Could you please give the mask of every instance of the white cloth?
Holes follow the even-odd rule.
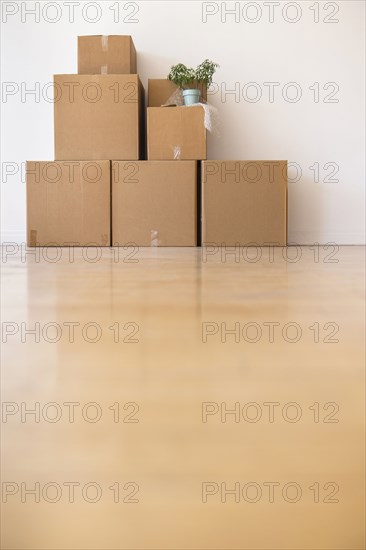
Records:
[[[217,108],[213,106],[208,103],[199,103],[187,106],[187,108],[191,107],[200,106],[204,109],[204,123],[206,130],[207,130],[214,135],[219,136],[220,132],[219,128],[220,124],[219,112]]]
[[[192,105],[184,106],[183,94],[181,89],[177,89],[169,98],[163,106],[183,106],[188,108],[191,107],[201,106],[204,110],[204,123],[205,127],[209,132],[218,137],[220,134],[220,119],[218,109],[208,103],[197,103]]]

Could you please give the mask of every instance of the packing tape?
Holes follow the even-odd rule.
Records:
[[[30,230],[30,241],[29,246],[31,247],[35,247],[37,244],[37,230]]]
[[[105,246],[109,246],[108,239],[108,235],[106,234],[102,234],[101,237],[102,246],[105,247]]]
[[[103,53],[108,51],[108,35],[102,35],[101,38],[101,43]]]
[[[100,74],[104,75],[108,74],[108,65],[102,65],[101,68]]]
[[[150,246],[153,247],[159,246],[158,231],[156,230],[151,230],[150,239]]]
[[[175,160],[179,160],[181,156],[181,148],[178,146],[174,146],[172,147],[173,151],[173,157]]]

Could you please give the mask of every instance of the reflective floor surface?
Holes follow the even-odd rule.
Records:
[[[2,271],[2,549],[62,550],[137,549],[151,550],[364,549],[364,537],[364,247],[294,247],[287,249],[77,249],[41,249],[28,253],[23,247],[3,247]]]

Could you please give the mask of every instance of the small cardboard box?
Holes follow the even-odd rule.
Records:
[[[122,161],[112,163],[112,240],[113,246],[125,246],[129,243],[139,246],[197,246],[197,163],[193,161],[146,161],[134,162]]]
[[[148,107],[159,107],[165,104],[173,93],[177,91],[178,87],[172,82],[167,79],[148,79]],[[201,90],[201,101],[207,102],[207,90],[206,86],[202,85],[192,85],[193,88],[197,88]]]
[[[92,36],[78,36],[78,74],[137,74],[136,50],[131,36],[117,35],[96,35]]]
[[[260,246],[268,245],[283,246],[287,245],[287,161],[210,161],[202,162],[202,245],[232,246],[239,245],[245,246],[250,244]]]
[[[61,160],[136,159],[143,158],[145,142],[144,134],[143,101],[143,89],[138,75],[54,75],[55,93],[54,116],[55,146],[55,160]]]
[[[28,161],[26,166],[27,194],[27,246],[110,246],[110,161],[96,161],[52,162],[44,161]]]
[[[201,160],[206,159],[207,155],[206,136],[206,130],[204,124],[204,108],[200,106],[193,106],[187,107],[149,107],[147,110],[147,136],[148,160]]]

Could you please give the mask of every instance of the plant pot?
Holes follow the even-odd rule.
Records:
[[[186,105],[190,105],[194,104],[199,103],[200,99],[200,90],[198,89],[189,89],[187,90],[183,90],[183,94],[184,104]]]

